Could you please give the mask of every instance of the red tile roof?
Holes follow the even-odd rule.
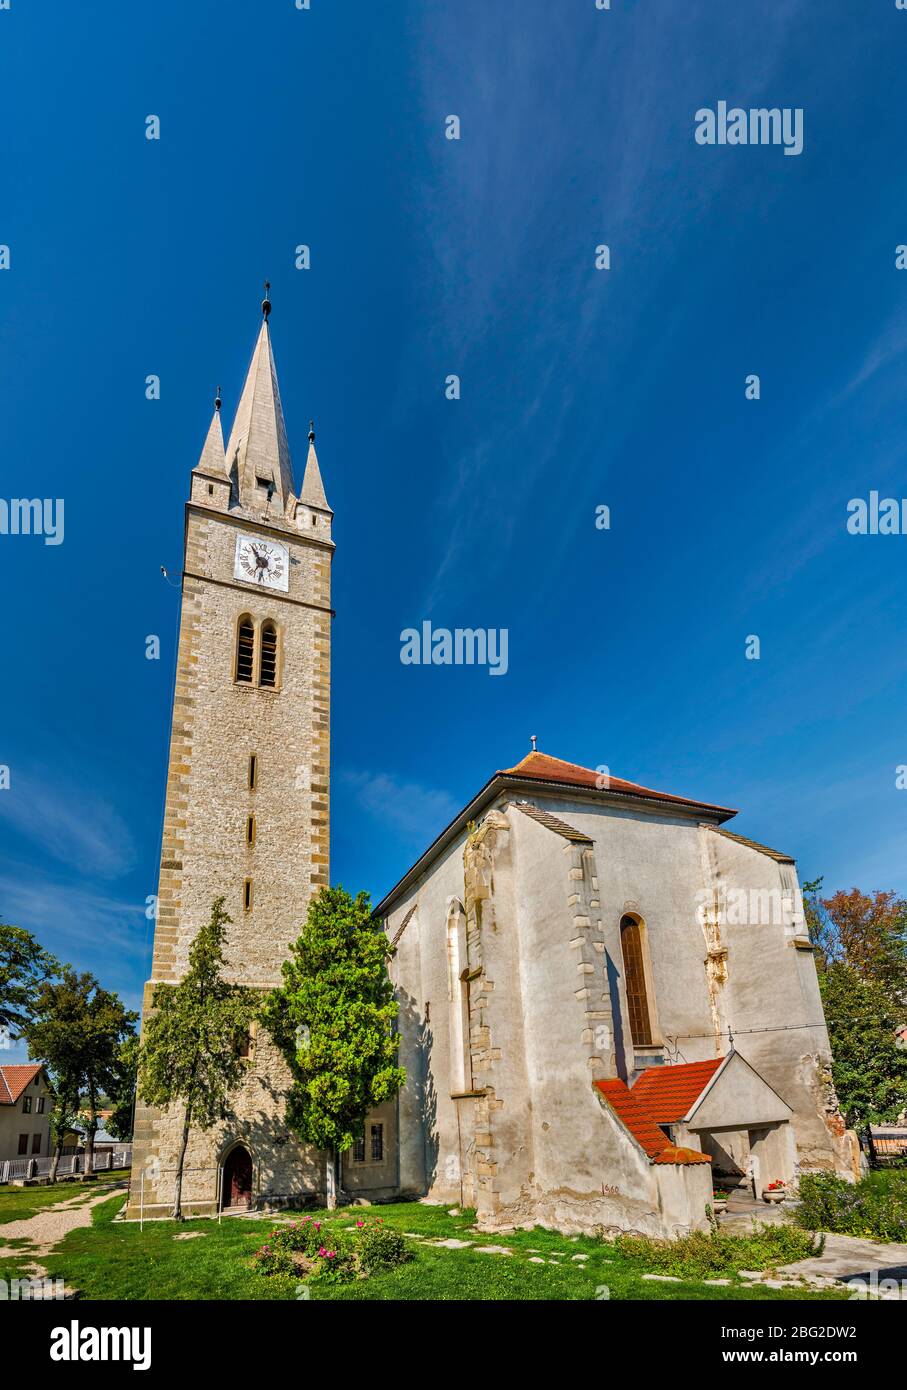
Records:
[[[501,770],[499,775],[514,776],[535,780],[575,785],[684,804],[718,812],[726,816],[737,815],[735,810],[651,789],[610,775],[606,787],[602,788],[600,774],[593,770],[535,751],[528,754],[514,767]]]
[[[686,1164],[710,1162],[709,1156],[694,1150],[676,1147],[648,1112],[645,1106],[636,1096],[636,1085],[631,1091],[621,1079],[596,1081],[595,1085],[616,1115],[637,1141],[653,1163],[665,1163]]]
[[[21,1065],[10,1065],[0,1066],[0,1104],[13,1104],[17,1101],[28,1086],[42,1069],[40,1062]]]
[[[669,1124],[678,1122],[687,1114],[721,1065],[725,1058],[716,1058],[711,1060],[685,1064],[653,1066],[646,1069],[633,1086],[632,1095],[656,1124]]]

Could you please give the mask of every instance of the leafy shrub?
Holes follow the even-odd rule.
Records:
[[[357,1247],[361,1267],[367,1273],[396,1267],[413,1259],[413,1253],[408,1242],[401,1233],[387,1226],[380,1221],[372,1224],[363,1224],[357,1235]]]
[[[286,1249],[272,1243],[269,1238],[255,1253],[253,1257],[253,1264],[257,1273],[271,1277],[276,1276],[293,1276],[297,1271],[297,1266],[292,1253]]]
[[[339,1242],[339,1235],[319,1220],[307,1216],[279,1228],[271,1235],[286,1249],[313,1255],[328,1241],[334,1248]]]
[[[305,1217],[273,1229],[253,1257],[253,1266],[258,1273],[267,1276],[286,1276],[335,1283],[366,1277],[376,1271],[395,1267],[413,1258],[409,1243],[402,1234],[386,1226],[381,1219],[371,1222],[358,1219],[352,1233],[335,1224]]]
[[[674,1240],[664,1240],[644,1236],[618,1235],[613,1244],[620,1254],[636,1262],[645,1264],[647,1272],[655,1272],[690,1278],[712,1277],[732,1275],[742,1269],[770,1269],[820,1253],[825,1244],[823,1238],[789,1225],[763,1225],[757,1227],[749,1234],[732,1234],[713,1229],[707,1232],[694,1232]]]
[[[794,1214],[794,1220],[801,1226],[891,1242],[907,1242],[907,1172],[879,1171],[868,1175],[855,1184],[829,1174],[809,1174],[801,1176],[799,1182],[799,1205]]]
[[[313,1280],[326,1283],[343,1283],[351,1281],[357,1277],[359,1270],[356,1256],[351,1250],[338,1248],[333,1245],[322,1245],[315,1254],[313,1270],[311,1276]]]

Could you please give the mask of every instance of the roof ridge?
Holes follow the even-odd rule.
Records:
[[[795,858],[773,849],[761,843],[728,830],[721,826],[714,825],[708,822],[701,822],[702,828],[710,829],[724,837],[763,853],[780,862],[796,864]]]
[[[559,818],[527,801],[515,801],[510,804],[544,827],[570,841],[593,844],[592,838]]]

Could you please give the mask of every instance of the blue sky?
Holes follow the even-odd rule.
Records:
[[[896,791],[895,767],[907,761],[906,537],[847,535],[849,498],[906,494],[902,383],[907,356],[907,273],[895,270],[895,246],[907,240],[907,182],[902,178],[907,16],[890,0],[870,4],[648,0],[597,11],[592,0],[413,0],[291,3],[24,4],[0,12],[0,241],[12,254],[0,276],[1,496],[65,498],[65,543],[0,536],[5,611],[0,756],[12,779],[0,796],[0,912],[137,1004],[151,954],[144,902],[156,889],[178,598],[159,569],[180,570],[183,504],[219,382],[229,423],[257,331],[262,279],[272,280],[272,333],[297,474],[311,415],[335,522],[332,877],[380,896],[494,769],[515,763],[536,733],[543,751],[665,789],[742,808],[735,829],[796,855],[803,878],[824,874],[827,887],[907,888],[907,791]],[[400,665],[400,631],[423,622],[509,629],[509,671]],[[803,107],[805,148],[700,146],[693,139],[695,110],[718,103]],[[312,246],[312,270],[294,269],[296,244]],[[146,635],[161,635],[163,659],[145,660]],[[611,246],[612,270],[594,269],[597,244]],[[161,141],[144,139],[146,115],[161,117]],[[161,400],[145,400],[145,376],[161,376]],[[747,374],[760,374],[761,400],[744,399]],[[444,398],[448,373],[462,377],[461,400]],[[460,115],[462,139],[443,138],[447,115]],[[761,660],[744,659],[747,635],[761,637]],[[611,507],[611,530],[594,527],[599,504]]]

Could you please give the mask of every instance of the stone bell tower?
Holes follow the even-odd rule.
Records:
[[[143,1003],[148,1010],[156,982],[177,982],[186,969],[189,946],[220,894],[231,918],[225,950],[231,980],[262,989],[278,984],[289,945],[299,935],[311,896],[329,882],[329,766],[332,524],[311,428],[302,488],[296,492],[271,342],[267,285],[260,329],[225,452],[222,433],[220,392],[186,505],[182,600],[152,972]],[[213,1211],[223,1186],[224,1163],[233,1149],[245,1149],[252,1164],[252,1200],[323,1189],[318,1158],[286,1133],[283,1117],[284,1063],[266,1035],[257,1035],[250,1049],[248,1076],[220,1130],[191,1135],[183,1193],[189,1210]],[[137,1211],[142,1175],[145,1213],[161,1212],[171,1199],[181,1107],[159,1114],[137,1105],[130,1215]]]

